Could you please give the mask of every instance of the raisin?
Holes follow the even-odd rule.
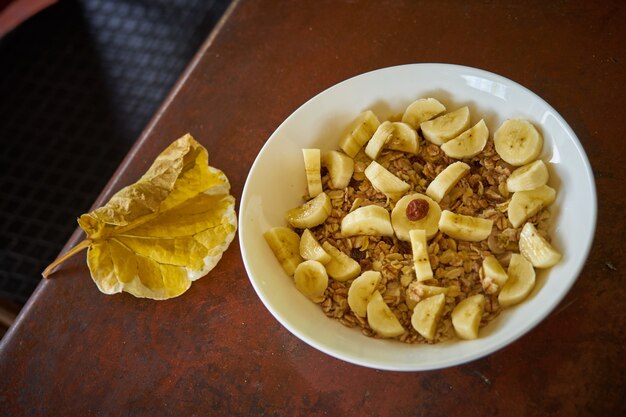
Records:
[[[352,259],[356,260],[358,262],[365,258],[366,254],[365,252],[360,250],[357,248],[353,248],[351,251],[350,255]]]
[[[396,244],[398,245],[398,249],[401,254],[412,254],[412,248],[410,242],[400,241]]]
[[[424,199],[417,198],[409,202],[406,209],[406,215],[409,220],[414,221],[420,220],[424,218],[428,214],[429,208],[429,203]]]

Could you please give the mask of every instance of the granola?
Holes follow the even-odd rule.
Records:
[[[346,214],[359,207],[374,204],[392,211],[394,202],[374,189],[363,173],[370,160],[361,152],[355,156],[354,176],[345,189],[331,189],[329,173],[322,169],[322,187],[331,199],[332,211],[324,223],[310,229],[314,236],[321,243],[328,242],[359,263],[362,271],[379,271],[382,277],[377,288],[406,331],[395,339],[405,343],[436,343],[456,338],[451,319],[451,312],[460,301],[475,294],[483,294],[486,300],[480,326],[485,326],[502,312],[497,298],[498,286],[493,281],[485,278],[482,269],[482,260],[493,254],[505,268],[514,252],[519,252],[518,243],[521,227],[514,228],[505,214],[510,197],[505,183],[514,168],[500,158],[490,138],[482,152],[466,161],[471,170],[438,202],[442,210],[493,220],[493,230],[488,239],[480,242],[472,242],[453,239],[440,231],[428,242],[428,253],[433,273],[433,279],[421,282],[415,280],[411,247],[408,242],[400,241],[396,237],[370,236],[342,237],[340,227],[341,221]],[[428,185],[439,173],[456,160],[448,157],[439,146],[420,138],[420,151],[416,154],[383,149],[376,161],[399,178],[411,185],[409,192],[424,193]],[[350,281],[341,282],[330,278],[325,294],[318,301],[323,313],[348,327],[358,327],[365,336],[379,337],[369,326],[367,319],[354,314],[349,307],[347,299]],[[425,297],[432,295],[433,288],[447,288],[444,309],[433,340],[424,339],[411,325],[412,307]],[[550,212],[544,208],[530,219],[542,236],[549,239],[548,231]]]

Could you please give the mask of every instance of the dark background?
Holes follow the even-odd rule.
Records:
[[[229,4],[230,0],[84,0],[80,1],[62,1],[42,11],[0,39],[0,301],[19,307],[28,299],[41,278],[41,272],[57,255],[77,225],[76,217],[89,210],[95,199]]]

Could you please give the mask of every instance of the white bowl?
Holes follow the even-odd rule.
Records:
[[[243,260],[251,282],[262,302],[280,323],[301,340],[334,357],[356,364],[378,369],[412,371],[441,368],[461,364],[485,356],[511,343],[533,328],[555,308],[573,285],[582,268],[592,244],[596,221],[596,197],[594,181],[589,162],[576,135],[555,109],[531,91],[508,79],[479,69],[445,64],[414,64],[376,70],[344,81],[315,96],[290,115],[271,136],[260,152],[250,171],[241,197],[239,236]],[[409,345],[398,342],[365,337],[356,329],[350,329],[324,315],[319,306],[309,301],[296,290],[292,280],[284,272],[263,238],[263,233],[271,227],[285,225],[285,211],[301,204],[306,185],[301,148],[337,149],[340,132],[357,114],[366,109],[372,109],[381,120],[402,112],[411,101],[422,97],[436,97],[450,110],[466,105],[470,108],[473,124],[483,117],[492,133],[506,118],[519,117],[529,119],[542,131],[545,141],[542,159],[549,162],[551,173],[550,184],[558,189],[557,200],[552,211],[555,216],[553,235],[555,245],[564,255],[562,261],[548,271],[539,273],[536,288],[529,298],[519,305],[505,311],[481,331],[479,339],[471,341],[454,341],[433,345]]]

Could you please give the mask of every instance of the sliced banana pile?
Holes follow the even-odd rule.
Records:
[[[533,217],[556,200],[556,190],[547,185],[550,178],[548,167],[539,157],[543,148],[543,137],[531,122],[520,119],[506,119],[490,138],[489,128],[483,119],[472,125],[468,106],[446,113],[446,107],[434,98],[421,98],[410,104],[399,119],[381,121],[370,109],[358,115],[341,137],[336,150],[302,149],[308,193],[307,202],[285,213],[289,227],[279,226],[266,231],[264,237],[285,272],[294,279],[295,287],[313,302],[321,303],[329,296],[328,287],[333,280],[347,284],[347,305],[355,317],[366,320],[370,329],[380,337],[395,338],[414,331],[427,342],[436,341],[438,327],[444,318],[449,320],[457,336],[463,339],[476,339],[484,323],[485,305],[494,298],[502,309],[515,305],[528,297],[535,287],[535,268],[549,268],[559,262],[561,255],[533,223]],[[471,216],[440,207],[441,202],[463,180],[476,173],[472,165],[491,139],[497,155],[513,169],[505,184],[496,184],[506,191],[506,200],[498,206],[506,211],[506,219],[519,235],[518,245],[505,269],[496,256],[484,250],[481,255],[479,293],[462,293],[458,287],[441,286],[432,268],[428,242],[441,232],[455,241],[483,242],[491,237],[495,222],[484,215]],[[386,302],[386,288],[379,270],[362,270],[361,256],[354,258],[353,252],[345,251],[321,232],[334,210],[329,194],[345,190],[353,182],[369,181],[374,190],[387,198],[385,203],[363,203],[359,197],[353,202],[351,210],[340,219],[332,218],[336,231],[335,238],[373,236],[410,243],[413,263],[413,282],[404,282],[403,289],[410,319],[404,318]],[[398,151],[416,157],[422,147],[437,145],[450,162],[429,181],[413,181],[395,172],[385,155],[387,150]],[[424,169],[419,160],[413,165]]]

